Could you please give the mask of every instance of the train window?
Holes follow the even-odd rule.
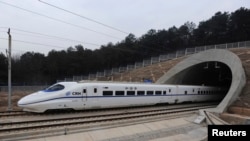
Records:
[[[137,91],[137,95],[145,95],[145,91]]]
[[[171,91],[171,89],[169,89],[169,94]]]
[[[115,95],[118,96],[124,96],[124,91],[115,91]]]
[[[200,94],[200,91],[198,91],[198,94]]]
[[[113,96],[113,91],[103,91],[103,96]]]
[[[153,95],[154,93],[154,91],[147,91],[146,94],[149,95]]]
[[[155,91],[155,95],[161,95],[162,93],[162,91]]]
[[[127,91],[127,95],[131,96],[134,95],[135,95],[135,91]]]
[[[86,89],[83,89],[83,93],[86,93]]]
[[[187,91],[185,91],[184,94],[187,95]]]
[[[195,92],[194,88],[193,91],[194,92]]]
[[[163,91],[163,95],[166,95],[166,91]]]
[[[64,86],[60,84],[55,84],[57,85],[53,85],[49,87],[44,90],[46,92],[50,92],[62,90],[65,88]]]
[[[97,93],[97,88],[94,88],[94,93]]]

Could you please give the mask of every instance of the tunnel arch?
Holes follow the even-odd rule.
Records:
[[[176,65],[160,78],[158,79],[156,83],[161,84],[188,84],[192,85],[193,84],[202,85],[203,83],[206,85],[211,85],[213,84],[219,86],[225,86],[229,88],[227,94],[218,106],[214,109],[211,110],[218,113],[224,112],[231,103],[238,97],[246,83],[246,78],[244,70],[241,61],[236,54],[233,53],[228,50],[218,49],[213,49],[205,51],[190,56]]]
[[[207,61],[209,62],[205,62],[199,63],[184,69],[177,73],[165,82],[165,83],[170,84],[174,84],[193,85],[200,85],[213,86],[230,87],[232,80],[232,73],[229,67],[225,64],[221,62],[215,61]]]

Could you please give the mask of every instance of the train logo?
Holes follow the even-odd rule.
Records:
[[[70,91],[67,91],[69,92],[65,92],[67,93],[64,95],[69,96],[70,96]]]
[[[72,95],[81,95],[81,92],[72,92]]]

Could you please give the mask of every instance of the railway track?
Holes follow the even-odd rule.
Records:
[[[175,108],[166,108],[144,109],[136,109],[124,112],[125,111],[116,111],[104,112],[98,113],[100,112],[94,112],[91,114],[80,115],[76,115],[69,117],[54,118],[48,119],[39,120],[19,121],[12,122],[0,123],[0,139],[7,140],[16,140],[16,136],[17,137],[25,139],[30,138],[36,136],[44,136],[44,134],[66,134],[79,131],[80,130],[84,130],[91,129],[94,127],[107,126],[107,125],[111,126],[122,124],[136,122],[134,121],[140,122],[146,120],[153,119],[155,120],[161,117],[175,117],[189,115],[195,112],[199,109],[215,107],[215,105],[207,104],[201,104],[196,106],[192,105],[188,106]]]
[[[150,106],[144,106],[126,107],[114,108],[100,109],[78,110],[80,111],[68,110],[59,110],[51,111],[44,113],[36,113],[21,111],[6,111],[0,112],[0,119],[8,118],[9,119],[19,117],[40,116],[49,116],[58,115],[62,116],[70,114],[74,115],[81,114],[91,113],[100,112],[118,111],[124,111],[137,110],[147,109],[162,108],[166,108],[166,105],[152,105]],[[215,104],[219,104],[215,102],[213,103],[199,103],[183,104],[167,105],[167,107],[171,107],[170,108],[174,106],[175,108],[176,106],[183,107],[187,106],[186,107],[195,105],[200,104],[204,105]]]
[[[5,112],[0,112],[0,119],[2,117],[15,116],[20,116],[28,114],[26,113],[28,112],[20,111],[3,111]]]

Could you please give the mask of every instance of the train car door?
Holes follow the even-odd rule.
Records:
[[[172,96],[173,92],[171,91],[173,91],[171,87],[170,86],[167,90],[167,94],[169,99],[172,99]]]
[[[87,101],[87,88],[83,88],[82,93],[82,99],[83,103],[85,101]]]
[[[167,102],[170,103],[174,103],[174,99],[175,89],[173,86],[169,86],[169,88],[168,86],[166,90],[167,98]]]

